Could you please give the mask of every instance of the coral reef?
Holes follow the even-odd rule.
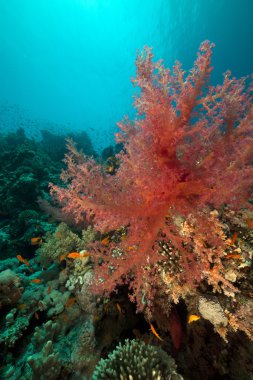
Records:
[[[33,254],[37,247],[31,246],[31,238],[41,236],[46,232],[54,229],[51,223],[48,223],[47,216],[42,213],[39,207],[38,200],[38,196],[45,197],[48,192],[48,181],[53,180],[57,180],[58,174],[62,167],[61,163],[52,161],[45,151],[41,149],[40,144],[26,137],[23,129],[21,128],[14,133],[10,133],[5,135],[1,134],[0,151],[0,211],[0,239],[1,257],[5,258],[13,256],[13,251],[17,251],[26,255]]]
[[[58,162],[63,159],[66,152],[66,138],[70,138],[74,139],[79,142],[78,146],[86,155],[96,157],[96,153],[92,145],[92,143],[87,133],[84,131],[77,133],[69,133],[65,135],[57,135],[47,130],[42,129],[41,132],[42,137],[41,146],[45,152],[47,152],[51,159]]]
[[[140,117],[133,121],[126,119],[120,124],[119,145],[104,150],[99,158],[90,159],[77,149],[83,149],[85,154],[94,152],[85,133],[78,147],[68,140],[67,169],[62,173],[63,185],[57,176],[63,165],[57,161],[64,151],[63,137],[44,132],[42,144],[27,138],[22,129],[1,138],[0,147],[0,255],[0,378],[13,380],[24,379],[146,379],[220,379],[243,380],[252,378],[253,369],[253,303],[252,299],[253,221],[251,185],[252,163],[252,123],[251,88],[245,79],[235,79],[227,72],[220,86],[210,86],[208,82],[211,71],[210,64],[212,45],[205,41],[191,71],[187,75],[178,63],[171,70],[165,69],[161,61],[153,63],[153,53],[148,47],[136,57],[137,75],[133,81],[141,90],[136,97],[135,104]],[[48,181],[52,181],[51,192],[56,203],[54,208],[49,204]],[[38,195],[44,198],[44,209],[40,209],[43,201],[37,202]],[[59,149],[54,150],[57,140]]]
[[[211,71],[211,57],[213,45],[206,41],[201,46],[194,66],[187,76],[178,62],[172,70],[165,69],[161,61],[154,64],[152,50],[146,47],[136,58],[137,75],[133,82],[142,89],[134,101],[140,117],[132,122],[127,119],[118,124],[121,130],[116,139],[125,145],[118,157],[120,166],[113,175],[106,173],[104,168],[78,151],[72,142],[68,143],[69,153],[66,158],[67,169],[62,172],[63,187],[51,184],[51,195],[61,205],[63,213],[70,216],[77,222],[88,220],[103,234],[126,227],[127,233],[120,241],[96,242],[90,245],[94,267],[93,291],[98,294],[109,294],[121,285],[129,284],[129,298],[137,303],[137,309],[145,312],[150,320],[158,304],[153,305],[158,293],[166,293],[168,302],[178,303],[180,298],[185,298],[195,292],[197,286],[204,282],[208,284],[214,293],[218,292],[232,298],[240,291],[235,284],[236,274],[226,264],[230,244],[220,217],[220,212],[226,203],[230,209],[251,208],[249,201],[252,187],[251,176],[253,172],[252,159],[252,135],[253,113],[251,105],[251,88],[247,87],[245,79],[234,79],[229,72],[225,73],[223,83],[215,87],[208,84]]]

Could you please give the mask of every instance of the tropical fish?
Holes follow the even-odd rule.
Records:
[[[130,246],[126,249],[129,251],[136,249],[136,246]]]
[[[60,262],[67,258],[67,257],[72,259],[76,259],[83,258],[89,256],[89,253],[80,254],[79,252],[72,252],[70,253],[61,255],[60,258]]]
[[[42,283],[41,282],[42,280],[38,278],[34,278],[36,279],[33,279],[30,281],[36,284]]]
[[[232,236],[230,245],[234,245],[234,244],[236,241],[238,237],[238,232],[234,232],[233,236]]]
[[[42,243],[42,238],[40,237],[34,237],[32,238],[31,239],[31,245],[37,245]]]
[[[67,257],[73,259],[80,259],[90,256],[90,253],[88,252],[80,253],[76,252],[72,252],[68,254],[67,253]]]
[[[50,294],[52,289],[51,290],[51,286],[48,286],[47,290],[47,294]]]
[[[116,307],[118,311],[121,316],[124,315],[122,313],[122,309],[119,303],[116,303]]]
[[[234,254],[230,253],[232,254],[228,254],[223,258],[228,259],[240,259],[243,257],[239,254]]]
[[[67,257],[73,259],[78,259],[83,257],[80,253],[76,252],[72,252],[68,254],[67,253]]]
[[[60,256],[60,262],[64,260],[66,258],[67,254],[64,254]]]
[[[187,320],[188,324],[189,324],[196,321],[200,319],[200,316],[192,314],[188,316],[188,322]]]
[[[109,237],[105,237],[101,242],[101,244],[106,245],[108,245],[110,241],[109,242]]]
[[[67,308],[70,307],[75,303],[76,299],[75,297],[70,297],[72,298],[69,298],[65,304],[66,309]]]
[[[149,323],[150,325],[150,329],[155,336],[161,341],[162,341],[164,340],[160,337],[152,324],[153,323]]]
[[[24,258],[20,255],[18,255],[16,256],[19,261],[28,266],[30,266],[30,262]]]

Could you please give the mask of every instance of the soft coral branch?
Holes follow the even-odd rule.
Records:
[[[212,69],[210,65],[212,46],[207,40],[201,46],[193,69],[186,75],[180,64],[176,64],[172,72],[164,67],[161,60],[154,64],[152,50],[146,47],[138,54],[136,62],[137,74],[133,82],[141,90],[134,103],[141,117],[133,122],[127,119],[118,124],[121,131],[116,137],[118,142],[123,142],[124,148],[118,156],[120,165],[115,175],[106,174],[101,166],[77,152],[73,143],[69,143],[69,153],[66,157],[67,169],[63,172],[62,179],[66,182],[65,187],[51,186],[51,191],[63,208],[63,212],[70,214],[78,221],[85,217],[94,223],[96,228],[103,233],[121,226],[128,226],[127,239],[117,248],[112,246],[107,249],[98,244],[94,246],[95,274],[95,290],[111,292],[118,284],[129,282],[140,305],[144,290],[148,282],[148,272],[158,273],[151,278],[158,278],[161,266],[165,268],[168,258],[159,245],[160,240],[173,247],[174,255],[179,255],[179,273],[174,278],[193,287],[204,278],[216,273],[213,278],[222,278],[222,267],[220,261],[225,243],[205,211],[208,204],[218,207],[227,202],[234,207],[245,207],[251,189],[252,163],[252,127],[253,119],[250,94],[247,90],[244,79],[237,80],[226,73],[222,86],[208,86],[209,77]],[[180,225],[175,222],[178,215],[184,220],[193,220],[195,242],[192,236],[182,235]],[[210,255],[210,243],[214,254]],[[215,286],[215,280],[209,282]]]

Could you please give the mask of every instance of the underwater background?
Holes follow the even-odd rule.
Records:
[[[253,380],[253,109],[253,0],[0,0],[0,379],[20,380],[103,380],[247,380]]]
[[[139,0],[53,0],[34,1],[24,0],[1,0],[0,5],[1,66],[0,75],[0,84],[1,128],[3,132],[15,129],[22,121],[29,135],[40,139],[39,129],[49,129],[56,132],[64,130],[86,130],[98,151],[113,142],[117,123],[123,116],[132,114],[132,98],[134,91],[130,81],[135,72],[134,63],[137,49],[142,49],[144,45],[153,46],[156,59],[163,59],[167,67],[172,67],[176,59],[180,61],[185,69],[190,69],[200,42],[208,39],[216,45],[212,62],[215,68],[212,79],[216,83],[221,80],[222,73],[229,69],[237,77],[248,75],[252,72],[253,65],[252,38],[252,17],[253,5],[251,0],[193,0],[149,0],[145,1]],[[33,123],[44,124],[42,128]]]

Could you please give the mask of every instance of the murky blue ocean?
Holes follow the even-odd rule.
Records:
[[[1,90],[0,96],[2,131],[16,128],[19,119],[23,117],[30,120],[26,127],[31,135],[36,135],[39,128],[31,123],[38,121],[44,124],[50,123],[52,129],[81,130],[88,131],[97,148],[104,147],[107,143],[112,142],[117,123],[126,114],[131,114],[133,89],[129,79],[135,72],[134,63],[137,49],[142,49],[144,45],[153,46],[155,57],[163,60],[170,68],[176,60],[180,60],[185,68],[191,67],[197,50],[201,42],[207,39],[216,44],[213,60],[215,70],[212,81],[219,82],[222,73],[229,69],[238,77],[251,74],[253,68],[252,35],[252,19],[253,5],[251,0],[156,0],[45,0],[41,1],[17,0],[1,0],[0,5],[1,66],[0,75]]]

